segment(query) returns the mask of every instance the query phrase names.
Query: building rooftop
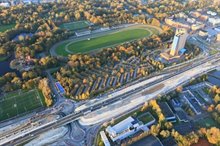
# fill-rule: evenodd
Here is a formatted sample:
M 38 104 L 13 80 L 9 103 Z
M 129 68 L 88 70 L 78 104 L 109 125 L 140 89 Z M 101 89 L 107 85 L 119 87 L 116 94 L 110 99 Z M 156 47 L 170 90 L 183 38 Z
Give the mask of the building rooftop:
M 179 52 L 180 55 L 184 54 L 186 51 L 185 47 L 184 49 L 183 47 Z
M 105 145 L 106 146 L 111 146 L 109 141 L 104 131 L 101 131 L 100 133 L 102 140 Z
M 185 112 L 181 110 L 177 110 L 179 111 L 176 111 L 177 119 L 178 117 L 179 121 L 187 122 L 188 120 L 188 119 Z
M 134 124 L 138 123 L 138 121 L 132 117 L 131 116 L 129 117 L 115 125 L 111 127 L 112 126 L 107 127 L 106 131 L 110 132 L 111 133 L 119 134 L 128 129 L 132 127 L 133 127 Z
M 195 96 L 191 93 L 192 92 L 188 90 L 183 92 L 184 96 L 186 99 L 187 101 L 188 99 L 188 103 L 191 104 L 191 105 L 193 109 L 196 114 L 200 114 L 202 111 L 202 109 L 198 102 L 198 101 Z
M 61 94 L 64 94 L 65 92 L 64 87 L 63 89 L 62 85 L 58 82 L 55 83 L 57 89 L 58 89 Z
M 173 112 L 167 103 L 168 102 L 162 102 L 160 103 L 159 104 L 159 105 L 161 109 L 163 114 L 164 114 L 165 118 L 174 117 L 175 117 L 174 113 Z
M 171 100 L 171 102 L 174 107 L 178 107 L 182 105 L 180 101 L 178 100 L 180 99 L 175 98 Z
M 207 33 L 208 31 L 209 36 L 214 36 L 218 34 L 219 33 L 215 30 L 211 28 L 206 29 Z
M 132 144 L 131 146 L 163 146 L 163 145 L 157 137 L 151 135 L 149 136 L 148 136 Z
M 195 130 L 195 127 L 192 123 L 188 122 L 183 123 L 183 122 L 177 125 L 174 125 L 174 129 L 182 135 L 185 135 Z
M 161 141 L 163 145 L 164 146 L 177 146 L 177 144 L 173 137 L 169 137 Z

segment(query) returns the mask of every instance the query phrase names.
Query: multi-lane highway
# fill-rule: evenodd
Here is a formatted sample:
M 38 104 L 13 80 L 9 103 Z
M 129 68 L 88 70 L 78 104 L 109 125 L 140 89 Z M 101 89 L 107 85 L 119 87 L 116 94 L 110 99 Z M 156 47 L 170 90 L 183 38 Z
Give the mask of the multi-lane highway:
M 212 64 L 219 60 L 220 54 L 217 54 L 212 56 L 206 57 L 193 63 L 190 62 L 189 64 L 172 70 L 172 71 L 169 70 L 162 72 L 158 75 L 158 79 L 153 80 L 150 82 L 145 82 L 145 84 L 135 83 L 137 84 L 133 84 L 130 86 L 135 86 L 135 88 L 133 88 L 129 86 L 120 90 L 118 90 L 104 98 L 99 98 L 98 100 L 94 101 L 88 101 L 88 104 L 83 105 L 79 107 L 76 110 L 76 112 L 68 115 L 59 119 L 53 121 L 44 125 L 42 125 L 37 128 L 33 129 L 30 131 L 23 133 L 20 135 L 14 136 L 10 136 L 10 138 L 5 138 L 4 140 L 0 141 L 0 145 L 15 145 L 30 140 L 47 131 L 53 128 L 59 127 L 65 125 L 74 121 L 78 119 L 85 114 L 103 107 L 114 103 L 122 99 L 126 99 L 127 97 L 140 92 L 144 89 L 155 85 L 159 83 L 169 79 L 194 68 L 197 68 L 206 63 L 209 62 Z M 219 67 L 220 65 L 218 61 Z

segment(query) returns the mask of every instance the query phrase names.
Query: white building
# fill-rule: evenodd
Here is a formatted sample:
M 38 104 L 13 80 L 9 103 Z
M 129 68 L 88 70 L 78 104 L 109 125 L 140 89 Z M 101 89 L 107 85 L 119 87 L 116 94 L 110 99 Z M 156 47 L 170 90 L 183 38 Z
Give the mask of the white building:
M 77 37 L 82 36 L 88 35 L 91 34 L 91 30 L 85 30 L 81 31 L 76 31 L 75 33 Z
M 113 142 L 120 140 L 122 140 L 132 135 L 141 130 L 146 131 L 148 131 L 149 130 L 147 126 L 155 122 L 155 118 L 154 120 L 149 122 L 144 125 L 143 122 L 140 121 L 132 117 L 128 117 L 128 118 L 113 126 L 109 126 L 106 128 L 106 132 L 108 133 L 110 138 L 111 138 Z
M 109 141 L 104 131 L 101 131 L 100 134 L 103 142 L 105 146 L 111 146 Z
M 212 16 L 216 16 L 218 14 L 215 12 L 211 11 L 207 11 L 207 15 L 208 14 Z
M 10 7 L 10 4 L 7 2 L 0 2 L 0 7 Z
M 170 55 L 174 56 L 178 55 L 179 51 L 183 48 L 184 48 L 186 40 L 188 36 L 188 34 L 186 30 L 187 29 L 177 29 L 174 38 L 170 52 Z
M 187 18 L 187 20 L 186 21 L 192 24 L 196 22 L 196 19 L 194 18 Z
M 208 20 L 211 25 L 214 26 L 219 25 L 220 23 L 220 18 L 209 18 Z
M 23 3 L 26 4 L 31 4 L 33 2 L 30 0 L 23 0 Z
M 201 23 L 196 23 L 195 25 L 194 23 L 191 27 L 192 30 L 195 31 L 201 29 L 203 29 L 205 26 L 205 24 Z
M 181 12 L 177 14 L 176 13 L 175 17 L 182 18 L 188 18 L 188 17 L 185 13 Z

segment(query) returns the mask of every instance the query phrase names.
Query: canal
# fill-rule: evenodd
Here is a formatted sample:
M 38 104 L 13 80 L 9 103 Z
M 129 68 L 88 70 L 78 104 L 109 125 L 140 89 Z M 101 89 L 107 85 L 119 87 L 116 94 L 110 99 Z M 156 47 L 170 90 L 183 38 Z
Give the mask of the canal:
M 7 59 L 7 60 L 0 62 L 0 77 L 7 73 L 8 72 L 15 72 L 19 77 L 20 75 L 19 71 L 15 70 L 10 68 L 10 63 L 14 58 L 14 56 L 12 56 Z

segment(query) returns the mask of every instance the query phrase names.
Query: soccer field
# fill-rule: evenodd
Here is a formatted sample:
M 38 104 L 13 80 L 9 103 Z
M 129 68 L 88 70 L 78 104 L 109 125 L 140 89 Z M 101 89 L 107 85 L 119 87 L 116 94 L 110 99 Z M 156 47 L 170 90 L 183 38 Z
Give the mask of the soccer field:
M 77 42 L 66 42 L 59 45 L 56 49 L 56 53 L 60 55 L 66 56 L 70 53 L 69 52 L 72 52 L 72 54 L 77 53 L 83 53 L 106 47 L 114 46 L 115 45 L 129 41 L 145 37 L 146 37 L 152 34 L 151 33 L 149 30 L 145 29 L 137 28 L 133 28 L 135 29 L 128 29 L 105 35 L 100 37 L 92 38 L 89 40 L 84 40 Z M 65 50 L 69 50 L 70 51 L 68 52 Z
M 11 29 L 15 27 L 15 24 L 11 24 L 9 25 L 1 25 L 0 28 L 0 32 L 5 32 L 7 30 Z
M 85 28 L 89 26 L 89 23 L 86 21 L 79 21 L 77 22 L 65 23 L 60 26 L 62 28 L 64 28 L 70 30 L 76 30 Z
M 41 92 L 40 92 L 36 89 L 28 91 L 19 91 L 7 94 L 0 98 L 0 121 L 8 119 L 21 114 L 24 113 L 29 112 L 40 107 L 44 107 L 45 105 L 44 98 Z

